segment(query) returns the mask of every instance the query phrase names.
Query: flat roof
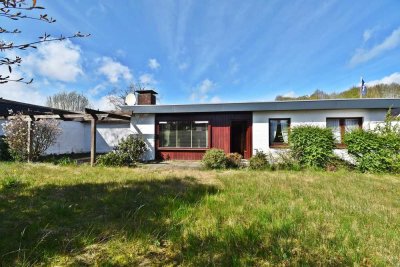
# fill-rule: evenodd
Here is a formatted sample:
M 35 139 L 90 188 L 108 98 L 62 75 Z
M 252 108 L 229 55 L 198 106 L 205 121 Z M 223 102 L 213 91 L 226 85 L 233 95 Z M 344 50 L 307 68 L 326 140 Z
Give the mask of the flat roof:
M 177 113 L 222 112 L 235 112 L 268 111 L 280 111 L 303 110 L 327 110 L 350 109 L 386 109 L 391 108 L 396 109 L 400 108 L 400 98 L 387 99 L 377 98 L 369 99 L 338 99 L 316 100 L 277 101 L 263 102 L 252 102 L 230 103 L 200 104 L 156 105 L 143 105 L 121 106 L 121 109 L 127 111 L 133 111 L 133 113 L 146 114 L 157 113 Z

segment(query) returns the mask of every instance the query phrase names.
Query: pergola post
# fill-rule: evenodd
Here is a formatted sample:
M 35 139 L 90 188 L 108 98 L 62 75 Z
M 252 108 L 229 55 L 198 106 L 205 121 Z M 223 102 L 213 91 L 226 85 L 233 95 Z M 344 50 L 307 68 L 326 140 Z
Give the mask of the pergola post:
M 96 157 L 96 129 L 97 119 L 94 115 L 93 118 L 91 120 L 91 155 L 90 162 L 92 167 L 94 166 Z
M 33 120 L 31 119 L 27 121 L 28 125 L 27 136 L 27 158 L 28 162 L 31 162 L 32 160 L 32 156 L 33 138 Z

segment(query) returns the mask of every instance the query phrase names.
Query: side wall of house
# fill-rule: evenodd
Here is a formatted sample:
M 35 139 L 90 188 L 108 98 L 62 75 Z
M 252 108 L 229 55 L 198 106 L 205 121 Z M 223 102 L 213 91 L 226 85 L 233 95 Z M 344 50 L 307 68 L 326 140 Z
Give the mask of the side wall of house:
M 334 118 L 359 117 L 363 117 L 363 129 L 371 129 L 375 127 L 377 123 L 381 122 L 384 120 L 387 110 L 382 109 L 378 110 L 356 109 L 352 109 L 350 110 L 323 110 L 301 111 L 277 111 L 253 112 L 253 156 L 257 150 L 273 154 L 279 153 L 283 149 L 274 149 L 269 147 L 269 119 L 278 118 L 288 118 L 291 122 L 291 127 L 294 127 L 302 125 L 312 125 L 322 127 L 326 127 L 326 118 Z M 350 160 L 350 159 L 345 149 L 336 149 L 334 153 L 345 159 Z
M 131 120 L 130 129 L 131 132 L 139 137 L 143 138 L 147 145 L 148 150 L 143 157 L 144 160 L 155 160 L 155 114 L 137 114 L 132 116 Z
M 2 128 L 2 124 L 6 121 L 4 120 L 0 120 L 0 136 L 4 135 L 3 129 Z

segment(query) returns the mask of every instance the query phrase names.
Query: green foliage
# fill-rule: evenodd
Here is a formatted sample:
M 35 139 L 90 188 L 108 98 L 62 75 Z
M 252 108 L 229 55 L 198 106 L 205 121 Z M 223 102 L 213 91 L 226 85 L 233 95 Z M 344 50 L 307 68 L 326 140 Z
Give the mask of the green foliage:
M 3 188 L 8 189 L 16 188 L 17 187 L 22 184 L 20 180 L 17 177 L 8 175 L 1 180 L 1 184 Z
M 365 172 L 385 172 L 400 173 L 400 130 L 398 125 L 392 121 L 391 117 L 388 115 L 383 125 L 379 125 L 375 130 L 357 130 L 346 134 L 344 140 L 347 146 L 349 154 L 355 157 L 358 170 Z
M 293 156 L 301 165 L 306 167 L 325 168 L 330 159 L 333 157 L 333 150 L 335 146 L 334 141 L 334 137 L 331 129 L 327 128 L 322 128 L 314 126 L 301 126 L 293 128 L 289 136 L 289 141 Z
M 293 156 L 291 152 L 287 151 L 282 151 L 278 152 L 274 159 L 274 162 L 270 165 L 271 170 L 283 170 L 298 171 L 302 169 L 302 168 L 299 162 Z
M 256 154 L 250 158 L 249 163 L 249 168 L 253 170 L 263 170 L 269 167 L 270 165 L 268 159 L 267 154 L 261 151 L 256 151 Z
M 101 166 L 134 166 L 140 159 L 143 153 L 147 151 L 147 146 L 143 139 L 133 136 L 135 135 L 131 135 L 126 138 L 123 138 L 118 145 L 113 151 L 106 154 L 98 157 L 97 164 Z
M 277 96 L 276 100 L 280 101 L 301 100 L 306 100 L 329 99 L 339 99 L 360 98 L 360 87 L 353 87 L 342 92 L 336 93 L 330 93 L 330 94 L 318 89 L 314 91 L 311 95 L 306 95 L 297 97 L 293 97 Z M 372 86 L 368 87 L 367 93 L 365 98 L 400 98 L 400 84 L 393 83 L 391 84 L 379 84 Z
M 8 161 L 12 159 L 11 155 L 9 151 L 9 147 L 3 136 L 0 136 L 0 161 Z
M 128 160 L 129 159 L 123 156 L 125 155 L 115 152 L 117 151 L 113 151 L 99 156 L 97 159 L 96 163 L 98 166 L 102 166 L 117 167 L 127 166 L 129 165 Z
M 223 169 L 228 167 L 228 161 L 224 151 L 220 149 L 209 149 L 211 150 L 207 150 L 202 159 L 202 163 L 206 169 Z
M 241 154 L 237 153 L 230 153 L 226 155 L 227 163 L 227 167 L 232 168 L 240 168 L 242 165 L 242 160 L 243 158 Z

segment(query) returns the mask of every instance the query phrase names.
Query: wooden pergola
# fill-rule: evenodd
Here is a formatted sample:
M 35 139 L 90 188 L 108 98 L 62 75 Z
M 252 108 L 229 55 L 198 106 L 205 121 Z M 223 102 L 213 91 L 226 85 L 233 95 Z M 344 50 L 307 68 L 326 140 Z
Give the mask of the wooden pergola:
M 87 122 L 90 121 L 91 123 L 91 143 L 90 160 L 91 166 L 94 166 L 96 157 L 96 139 L 97 123 L 100 121 L 108 122 L 113 121 L 130 121 L 132 113 L 120 113 L 103 111 L 86 108 L 84 112 L 80 113 L 67 111 L 63 110 L 54 109 L 50 111 L 45 111 L 41 112 L 35 111 L 28 111 L 20 112 L 20 117 L 27 121 L 28 125 L 28 136 L 27 143 L 28 157 L 28 161 L 31 161 L 32 139 L 32 122 L 35 121 L 47 119 L 55 119 L 65 121 Z M 5 114 L 0 114 L 0 119 L 4 119 L 7 120 L 15 118 L 15 115 Z

